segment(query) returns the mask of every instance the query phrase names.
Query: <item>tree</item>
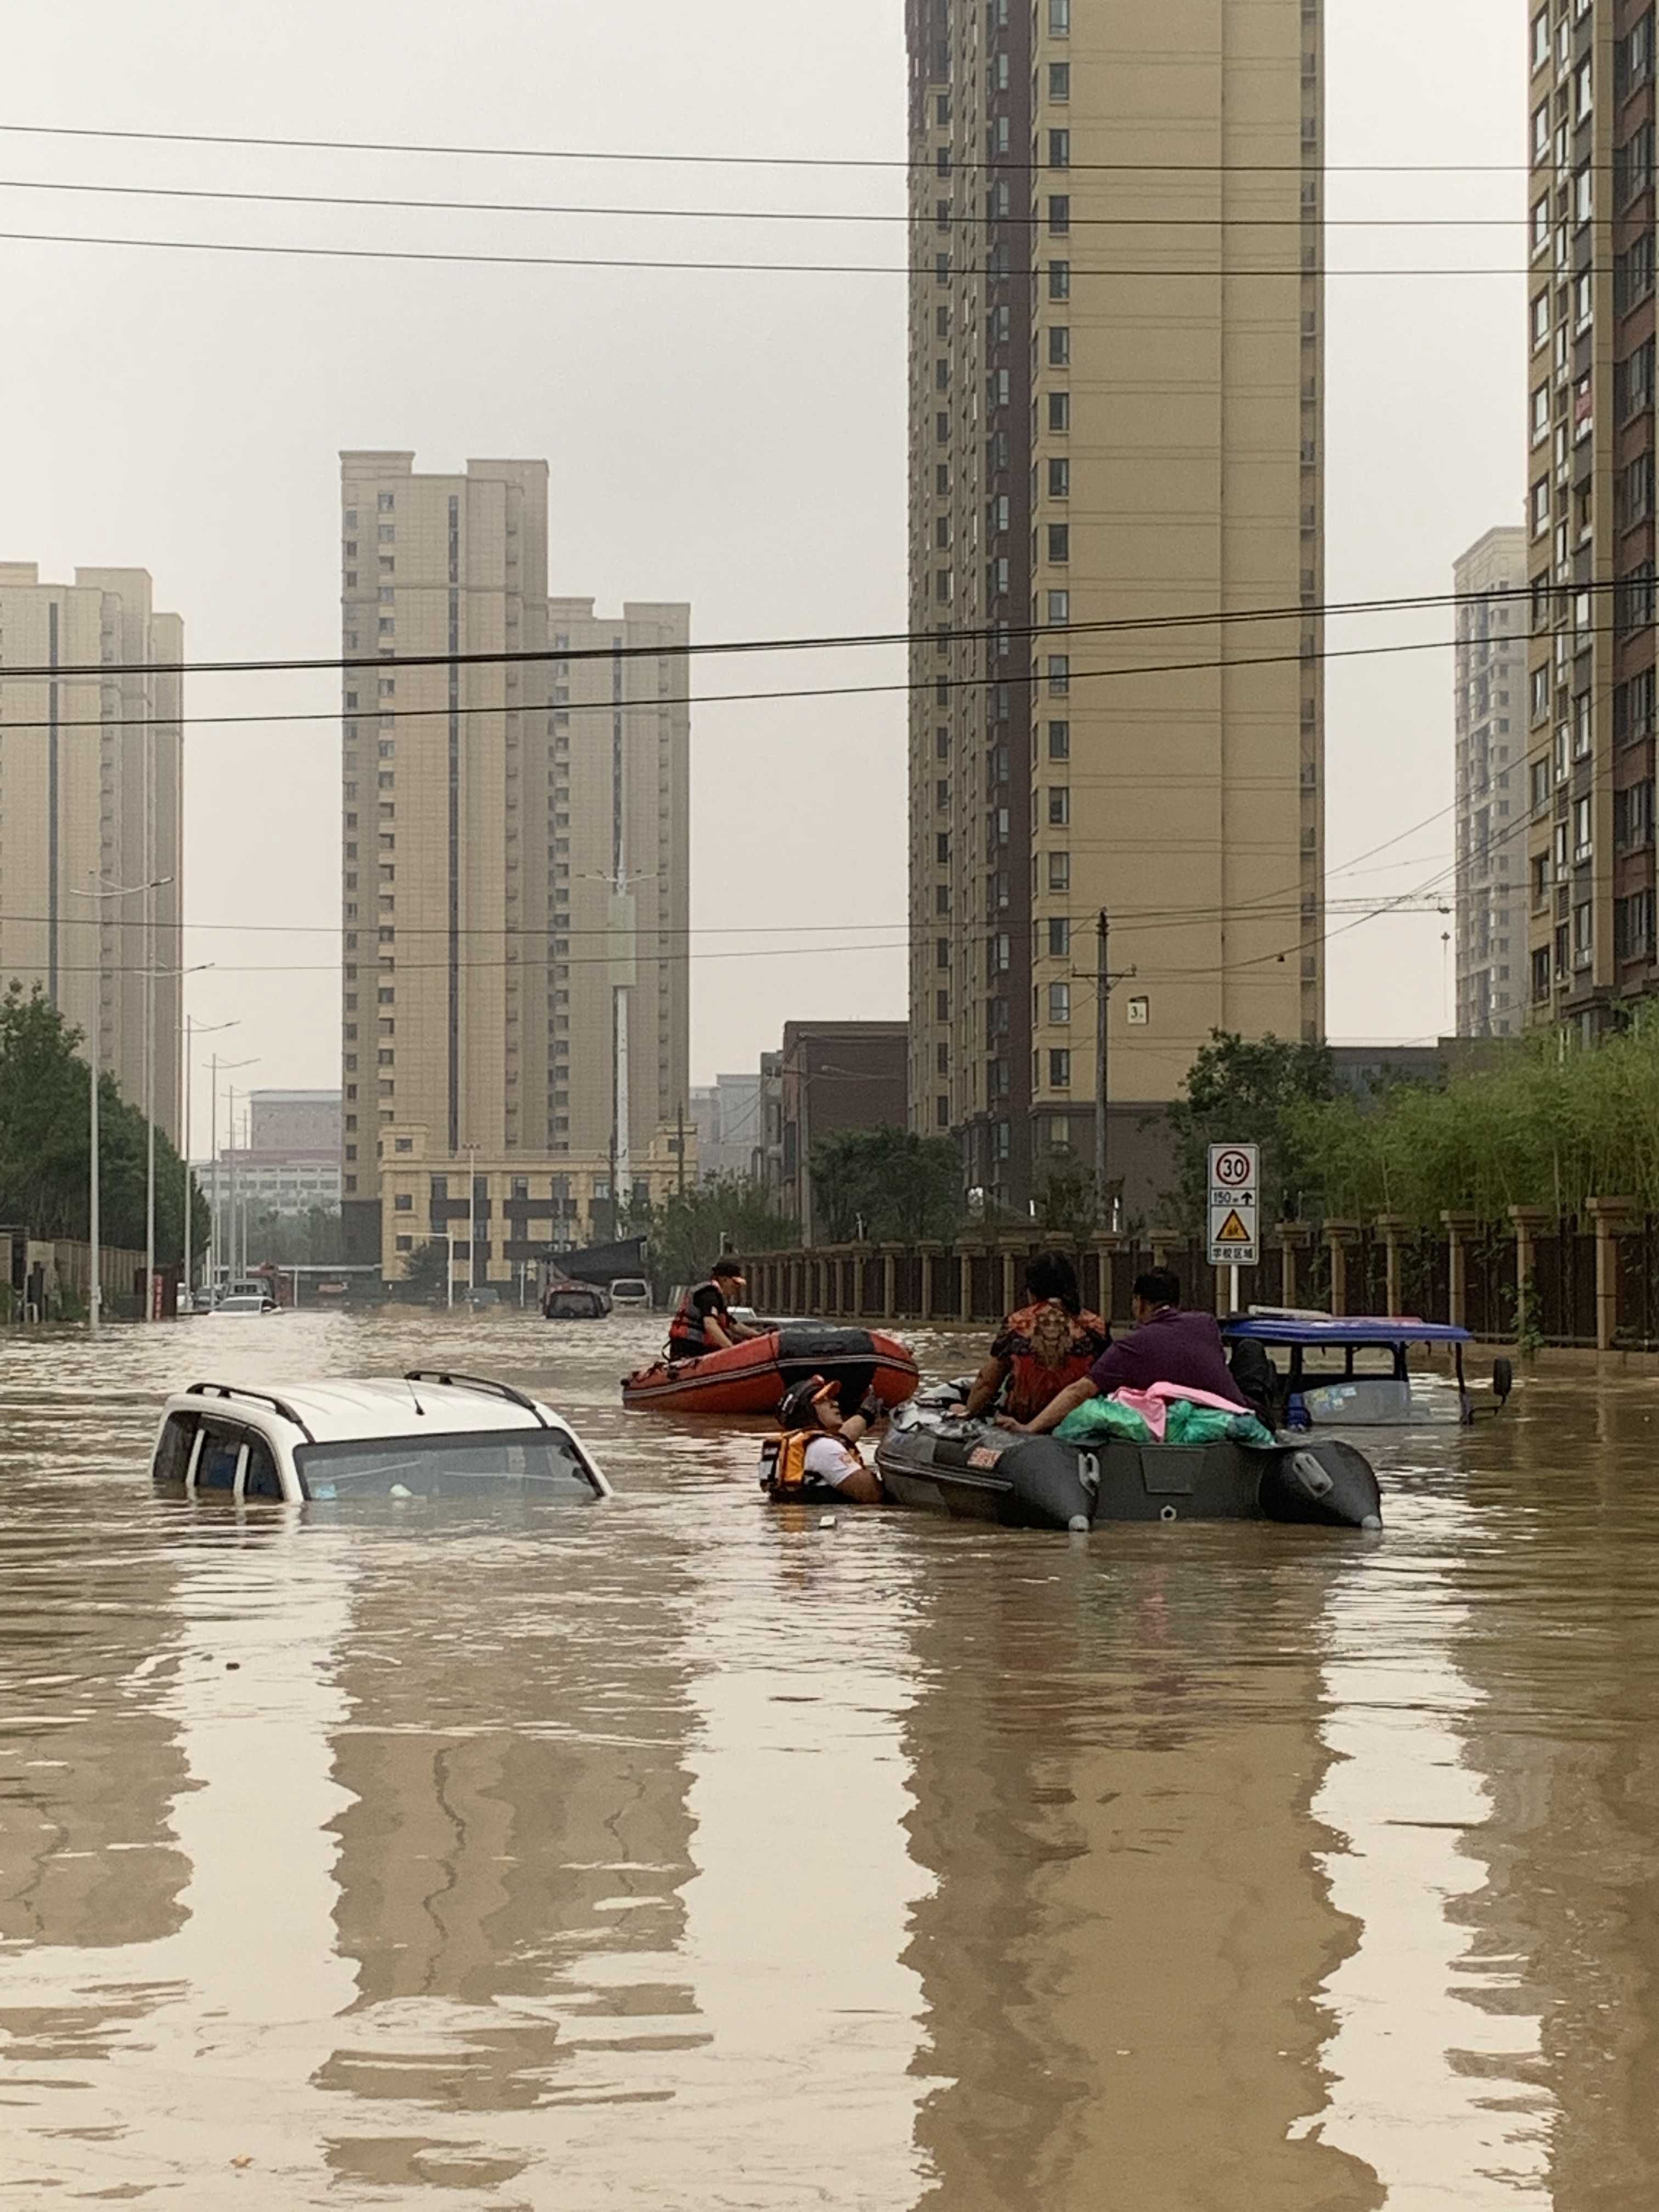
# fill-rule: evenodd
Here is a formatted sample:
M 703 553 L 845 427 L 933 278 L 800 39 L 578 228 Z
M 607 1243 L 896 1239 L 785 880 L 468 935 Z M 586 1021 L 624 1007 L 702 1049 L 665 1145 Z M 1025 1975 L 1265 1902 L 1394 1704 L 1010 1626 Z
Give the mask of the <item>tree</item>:
M 403 1297 L 412 1303 L 442 1305 L 448 1301 L 449 1246 L 446 1238 L 431 1238 L 416 1248 L 405 1259 L 400 1291 Z
M 36 985 L 29 993 L 15 978 L 0 999 L 0 1217 L 24 1224 L 41 1239 L 85 1239 L 89 1234 L 90 1099 L 88 1065 L 76 1054 L 82 1038 Z M 100 1082 L 100 1230 L 106 1244 L 142 1250 L 146 1240 L 147 1124 L 141 1112 L 124 1097 L 112 1075 L 103 1073 Z M 158 1262 L 169 1265 L 182 1259 L 185 1170 L 173 1146 L 156 1131 L 155 1231 Z M 210 1229 L 209 1207 L 191 1176 L 193 1248 L 204 1249 Z
M 1312 1161 L 1302 1109 L 1335 1098 L 1338 1088 L 1334 1059 L 1328 1045 L 1283 1041 L 1270 1034 L 1255 1042 L 1218 1030 L 1200 1050 L 1184 1082 L 1184 1097 L 1170 1108 L 1180 1182 L 1177 1200 L 1190 1228 L 1200 1229 L 1205 1214 L 1209 1146 L 1224 1141 L 1254 1142 L 1261 1149 L 1261 1218 L 1264 1224 L 1299 1218 L 1317 1199 L 1310 1177 Z
M 646 1235 L 651 1274 L 659 1297 L 674 1285 L 700 1281 L 722 1251 L 778 1250 L 799 1243 L 797 1226 L 779 1212 L 770 1192 L 753 1177 L 722 1176 L 696 1183 L 643 1213 L 637 1207 L 629 1217 L 630 1231 Z
M 862 1238 L 908 1243 L 952 1237 L 963 1218 L 962 1163 L 957 1147 L 949 1139 L 924 1138 L 915 1132 L 890 1126 L 869 1130 L 836 1132 L 814 1144 L 808 1165 L 823 1240 L 836 1244 Z

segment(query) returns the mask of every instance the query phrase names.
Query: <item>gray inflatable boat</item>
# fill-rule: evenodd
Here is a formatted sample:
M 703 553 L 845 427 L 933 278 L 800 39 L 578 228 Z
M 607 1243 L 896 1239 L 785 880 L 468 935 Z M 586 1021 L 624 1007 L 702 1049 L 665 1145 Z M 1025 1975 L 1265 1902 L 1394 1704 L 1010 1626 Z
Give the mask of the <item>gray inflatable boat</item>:
M 1242 1519 L 1376 1529 L 1382 1527 L 1380 1488 L 1370 1464 L 1354 1446 L 1336 1438 L 1278 1438 L 1271 1447 L 1223 1441 L 1196 1445 L 1134 1443 L 1116 1437 L 1075 1445 L 1049 1436 L 1025 1437 L 987 1424 L 921 1413 L 896 1422 L 876 1450 L 876 1466 L 892 1504 L 1007 1525 L 1081 1529 L 1108 1522 Z

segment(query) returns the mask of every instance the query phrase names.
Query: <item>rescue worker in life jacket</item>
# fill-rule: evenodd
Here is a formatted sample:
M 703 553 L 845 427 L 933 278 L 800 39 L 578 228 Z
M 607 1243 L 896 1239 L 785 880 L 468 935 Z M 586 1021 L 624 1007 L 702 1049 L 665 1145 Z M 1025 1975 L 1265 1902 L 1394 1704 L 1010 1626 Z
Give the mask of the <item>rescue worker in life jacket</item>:
M 669 1329 L 669 1357 L 676 1360 L 694 1358 L 766 1333 L 735 1319 L 730 1312 L 730 1300 L 739 1299 L 746 1286 L 739 1263 L 729 1255 L 716 1261 L 708 1279 L 688 1291 Z
M 842 1418 L 837 1384 L 816 1376 L 791 1387 L 780 1403 L 779 1416 L 782 1434 L 767 1440 L 762 1449 L 761 1484 L 775 1497 L 790 1498 L 819 1489 L 834 1492 L 839 1502 L 878 1505 L 886 1497 L 878 1475 L 866 1464 L 854 1447 L 886 1411 L 872 1394 L 855 1414 Z

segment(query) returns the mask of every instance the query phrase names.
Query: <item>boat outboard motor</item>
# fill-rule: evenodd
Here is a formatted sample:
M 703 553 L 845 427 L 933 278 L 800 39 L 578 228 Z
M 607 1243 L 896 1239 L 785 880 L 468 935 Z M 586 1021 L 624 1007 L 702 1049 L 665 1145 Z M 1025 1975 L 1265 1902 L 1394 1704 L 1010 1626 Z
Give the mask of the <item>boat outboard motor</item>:
M 1338 1438 L 1328 1438 L 1276 1453 L 1263 1468 L 1260 1494 L 1262 1508 L 1271 1519 L 1283 1522 L 1317 1523 L 1381 1529 L 1381 1491 L 1371 1465 L 1355 1447 Z

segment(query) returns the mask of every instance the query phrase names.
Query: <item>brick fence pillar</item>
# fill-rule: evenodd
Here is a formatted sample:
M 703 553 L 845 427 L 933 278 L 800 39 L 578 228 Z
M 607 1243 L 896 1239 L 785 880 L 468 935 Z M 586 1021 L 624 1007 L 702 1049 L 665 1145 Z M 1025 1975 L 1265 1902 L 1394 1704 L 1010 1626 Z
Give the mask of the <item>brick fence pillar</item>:
M 1635 1199 L 1589 1197 L 1586 1208 L 1595 1224 L 1598 1350 L 1607 1351 L 1614 1347 L 1619 1322 L 1619 1237 L 1632 1223 L 1639 1208 Z
M 1299 1297 L 1299 1255 L 1310 1249 L 1313 1232 L 1308 1224 L 1299 1221 L 1284 1221 L 1275 1226 L 1279 1246 L 1281 1269 L 1280 1300 L 1285 1308 L 1297 1307 Z
M 1348 1255 L 1360 1242 L 1363 1228 L 1358 1221 L 1327 1219 L 1322 1231 L 1329 1250 L 1331 1277 L 1331 1311 L 1334 1317 L 1342 1317 L 1348 1313 L 1347 1272 Z

